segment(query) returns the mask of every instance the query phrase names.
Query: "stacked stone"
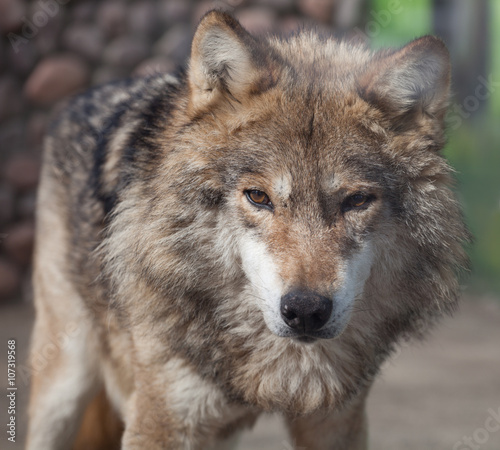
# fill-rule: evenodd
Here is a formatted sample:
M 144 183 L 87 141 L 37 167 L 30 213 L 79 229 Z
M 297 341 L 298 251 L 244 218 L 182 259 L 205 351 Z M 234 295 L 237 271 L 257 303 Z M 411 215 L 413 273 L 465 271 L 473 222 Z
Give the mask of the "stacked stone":
M 213 7 L 232 11 L 251 32 L 259 33 L 271 30 L 286 33 L 296 28 L 305 16 L 330 24 L 333 0 L 229 0 L 209 1 L 175 0 L 0 0 L 0 301 L 30 297 L 30 264 L 34 240 L 34 215 L 36 188 L 38 181 L 43 137 L 51 117 L 68 97 L 91 86 L 122 77 L 146 75 L 157 71 L 169 72 L 184 62 L 188 54 L 193 31 L 201 16 Z

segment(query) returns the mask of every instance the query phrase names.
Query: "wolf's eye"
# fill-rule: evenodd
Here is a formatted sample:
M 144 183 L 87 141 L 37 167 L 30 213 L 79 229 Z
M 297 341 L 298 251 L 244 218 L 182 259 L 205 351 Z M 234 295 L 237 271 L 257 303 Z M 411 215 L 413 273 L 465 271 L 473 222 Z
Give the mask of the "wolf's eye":
M 363 193 L 357 193 L 350 196 L 345 199 L 342 205 L 342 209 L 345 211 L 352 209 L 356 209 L 365 206 L 374 199 L 374 197 Z
M 245 191 L 247 198 L 251 203 L 256 205 L 259 206 L 263 206 L 272 209 L 273 206 L 268 196 L 265 192 L 257 190 L 249 190 Z

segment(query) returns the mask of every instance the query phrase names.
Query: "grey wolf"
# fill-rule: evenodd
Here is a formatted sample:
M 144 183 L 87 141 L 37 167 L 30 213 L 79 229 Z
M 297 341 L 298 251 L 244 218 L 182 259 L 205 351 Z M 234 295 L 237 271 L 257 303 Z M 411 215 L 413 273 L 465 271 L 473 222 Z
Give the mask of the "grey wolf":
M 75 98 L 55 123 L 47 138 L 37 212 L 37 239 L 34 276 L 37 313 L 32 350 L 33 358 L 58 337 L 68 323 L 76 324 L 45 367 L 33 371 L 28 449 L 96 448 L 153 449 L 222 449 L 263 411 L 280 412 L 286 419 L 295 444 L 310 449 L 367 449 L 365 399 L 380 366 L 400 339 L 421 335 L 444 314 L 454 311 L 459 293 L 458 271 L 468 265 L 464 245 L 470 239 L 451 185 L 450 168 L 440 152 L 445 143 L 444 117 L 449 99 L 450 67 L 448 51 L 440 40 L 426 35 L 401 48 L 373 52 L 360 44 L 338 41 L 307 30 L 288 38 L 255 39 L 231 16 L 214 10 L 203 17 L 195 33 L 188 68 L 174 76 L 162 74 L 101 86 Z

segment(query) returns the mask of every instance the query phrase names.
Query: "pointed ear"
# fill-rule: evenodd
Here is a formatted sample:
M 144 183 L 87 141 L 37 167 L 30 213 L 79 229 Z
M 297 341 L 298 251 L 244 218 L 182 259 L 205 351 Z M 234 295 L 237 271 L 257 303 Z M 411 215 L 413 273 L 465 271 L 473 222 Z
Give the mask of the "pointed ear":
M 241 103 L 248 96 L 264 91 L 273 85 L 275 81 L 270 53 L 265 51 L 262 44 L 258 42 L 241 26 L 237 20 L 225 13 L 218 11 L 211 11 L 202 18 L 193 38 L 188 75 L 190 92 L 189 111 L 191 115 L 196 115 L 224 101 Z
M 436 119 L 442 123 L 448 105 L 450 82 L 450 60 L 448 50 L 440 39 L 430 36 L 425 36 L 410 43 L 401 49 L 391 53 L 380 53 L 372 62 L 367 71 L 359 80 L 360 94 L 367 101 L 380 109 L 396 128 L 403 127 L 409 122 L 414 121 L 423 115 Z

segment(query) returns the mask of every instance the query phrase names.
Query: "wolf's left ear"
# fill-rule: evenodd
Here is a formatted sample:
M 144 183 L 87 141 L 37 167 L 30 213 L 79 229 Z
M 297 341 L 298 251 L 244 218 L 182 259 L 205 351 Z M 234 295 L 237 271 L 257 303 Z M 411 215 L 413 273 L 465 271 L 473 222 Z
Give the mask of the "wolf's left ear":
M 425 115 L 433 119 L 437 119 L 442 126 L 449 98 L 450 78 L 450 59 L 448 51 L 444 44 L 440 39 L 430 36 L 426 36 L 413 41 L 401 49 L 391 53 L 382 53 L 377 55 L 359 81 L 360 93 L 365 100 L 379 108 L 393 124 L 394 127 L 403 127 L 408 123 L 416 119 L 415 114 Z
M 274 82 L 273 65 L 268 51 L 264 51 L 262 44 L 258 42 L 231 16 L 220 11 L 211 11 L 202 18 L 194 36 L 192 44 L 188 76 L 190 92 L 189 111 L 193 115 L 212 107 L 223 101 L 242 103 L 247 96 L 261 92 L 269 88 Z

